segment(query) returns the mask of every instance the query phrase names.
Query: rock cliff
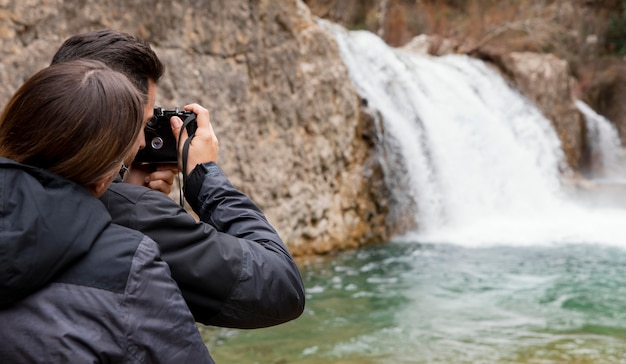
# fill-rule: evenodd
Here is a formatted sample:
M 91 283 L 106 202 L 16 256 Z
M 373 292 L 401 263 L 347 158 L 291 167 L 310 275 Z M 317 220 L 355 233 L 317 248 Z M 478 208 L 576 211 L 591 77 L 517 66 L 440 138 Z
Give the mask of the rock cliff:
M 373 153 L 374 128 L 370 125 L 373 120 L 362 113 L 359 99 L 351 85 L 334 41 L 316 25 L 307 7 L 298 0 L 250 1 L 238 0 L 165 2 L 153 0 L 136 1 L 110 0 L 97 2 L 52 0 L 5 0 L 0 3 L 0 47 L 3 57 L 0 67 L 0 102 L 4 104 L 17 87 L 35 71 L 47 65 L 59 45 L 71 34 L 91 29 L 110 28 L 136 34 L 149 41 L 166 66 L 166 74 L 158 87 L 157 104 L 170 107 L 197 101 L 211 110 L 213 123 L 220 142 L 220 164 L 234 184 L 251 196 L 262 208 L 295 255 L 320 253 L 383 241 L 388 238 L 386 194 L 381 172 Z

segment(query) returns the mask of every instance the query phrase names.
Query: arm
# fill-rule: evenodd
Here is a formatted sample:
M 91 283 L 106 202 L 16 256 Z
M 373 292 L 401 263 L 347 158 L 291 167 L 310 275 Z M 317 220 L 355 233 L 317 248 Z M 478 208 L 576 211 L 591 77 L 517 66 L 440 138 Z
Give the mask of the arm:
M 251 200 L 234 188 L 213 161 L 217 159 L 218 142 L 210 124 L 208 111 L 198 105 L 186 106 L 197 114 L 198 128 L 189 151 L 189 166 L 198 166 L 189 174 L 185 188 L 185 196 L 204 222 L 197 222 L 170 198 L 159 192 L 125 183 L 114 183 L 101 199 L 109 209 L 111 215 L 116 223 L 136 229 L 153 238 L 160 246 L 163 259 L 169 264 L 172 274 L 182 291 L 184 297 L 196 320 L 204 324 L 240 328 L 257 328 L 275 325 L 297 318 L 304 310 L 304 287 L 298 268 L 277 233 L 270 225 L 263 214 Z M 178 117 L 172 117 L 173 134 L 178 138 L 182 123 Z
M 259 208 L 244 194 L 234 188 L 216 164 L 212 162 L 198 165 L 189 175 L 185 189 L 185 197 L 199 217 L 223 234 L 234 237 L 242 249 L 240 274 L 230 296 L 220 313 L 214 320 L 228 327 L 253 328 L 237 318 L 242 316 L 252 318 L 258 327 L 276 325 L 297 318 L 303 311 L 305 302 L 303 282 L 295 262 L 277 233 L 271 226 Z
M 177 282 L 196 321 L 210 325 L 239 328 L 258 328 L 280 324 L 296 318 L 302 313 L 304 306 L 304 288 L 297 267 L 276 234 L 256 208 L 248 211 L 246 206 L 254 206 L 244 195 L 236 191 L 221 173 L 219 178 L 207 176 L 207 183 L 213 182 L 209 190 L 216 191 L 221 189 L 219 183 L 224 182 L 224 191 L 217 193 L 224 196 L 225 201 L 214 209 L 212 218 L 202 213 L 204 221 L 216 220 L 225 231 L 220 231 L 210 223 L 198 222 L 175 202 L 163 193 L 139 186 L 119 182 L 113 183 L 101 199 L 109 211 L 115 223 L 140 231 L 159 243 L 162 259 L 169 264 L 173 279 Z M 201 180 L 204 185 L 202 170 L 198 170 L 188 182 L 188 186 L 199 185 L 191 181 Z M 236 235 L 228 234 L 236 230 Z M 246 218 L 239 219 L 239 214 Z
M 182 129 L 182 120 L 176 116 L 171 118 L 172 131 L 179 145 L 179 167 L 187 178 L 185 185 L 185 197 L 200 218 L 221 233 L 236 239 L 242 249 L 240 274 L 224 307 L 214 319 L 222 325 L 245 328 L 250 328 L 247 323 L 237 320 L 241 315 L 250 316 L 258 327 L 275 325 L 298 317 L 304 309 L 304 288 L 299 271 L 287 249 L 276 232 L 256 205 L 246 196 L 233 187 L 216 164 L 219 147 L 219 143 L 212 126 L 208 110 L 197 104 L 190 104 L 183 108 L 188 111 L 193 111 L 196 115 L 197 128 L 193 139 L 188 139 L 187 130 Z M 188 153 L 184 153 L 188 145 Z

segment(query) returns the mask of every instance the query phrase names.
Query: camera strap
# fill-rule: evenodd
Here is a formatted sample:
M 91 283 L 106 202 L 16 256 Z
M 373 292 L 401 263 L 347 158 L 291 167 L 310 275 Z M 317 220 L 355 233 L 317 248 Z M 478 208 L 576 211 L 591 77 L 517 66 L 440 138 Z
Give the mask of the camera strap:
M 182 161 L 182 166 L 183 182 L 180 186 L 180 203 L 181 207 L 184 207 L 184 200 L 183 187 L 186 183 L 187 173 L 187 160 L 189 147 L 192 140 L 196 133 L 192 133 L 184 142 L 183 147 L 181 154 Z M 180 142 L 182 138 L 183 130 L 185 130 L 191 121 L 195 120 L 195 115 L 189 115 L 184 121 L 179 133 L 178 143 L 177 150 L 180 150 Z

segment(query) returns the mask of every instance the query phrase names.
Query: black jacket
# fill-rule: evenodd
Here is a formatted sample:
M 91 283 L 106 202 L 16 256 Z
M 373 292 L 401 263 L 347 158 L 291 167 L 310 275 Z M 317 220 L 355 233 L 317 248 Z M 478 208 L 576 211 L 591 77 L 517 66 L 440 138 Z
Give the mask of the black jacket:
M 192 316 L 166 264 L 159 259 L 158 247 L 154 241 L 141 233 L 112 223 L 109 214 L 100 201 L 84 188 L 51 173 L 0 158 L 0 363 L 87 363 L 104 362 L 127 363 L 213 363 Z
M 187 179 L 184 193 L 187 201 L 201 219 L 199 223 L 177 203 L 161 192 L 125 183 L 114 183 L 100 199 L 110 212 L 114 222 L 140 231 L 158 242 L 163 260 L 168 264 L 196 321 L 210 325 L 238 328 L 258 328 L 276 325 L 295 319 L 303 312 L 305 300 L 303 282 L 295 262 L 278 235 L 257 206 L 244 194 L 235 189 L 215 163 L 196 166 Z

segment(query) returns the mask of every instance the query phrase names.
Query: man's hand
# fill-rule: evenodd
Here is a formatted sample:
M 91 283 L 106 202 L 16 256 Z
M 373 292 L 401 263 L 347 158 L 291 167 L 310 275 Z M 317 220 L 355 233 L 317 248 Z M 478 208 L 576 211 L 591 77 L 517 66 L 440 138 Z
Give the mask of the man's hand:
M 219 146 L 218 139 L 213 130 L 210 119 L 209 111 L 196 103 L 187 105 L 183 108 L 188 111 L 193 111 L 197 116 L 196 120 L 197 124 L 195 135 L 190 144 L 187 159 L 187 171 L 182 171 L 188 175 L 198 164 L 210 162 L 217 162 L 218 158 Z M 179 117 L 175 116 L 171 118 L 172 131 L 178 142 L 180 132 L 183 122 Z M 181 149 L 178 151 L 179 159 L 179 165 L 182 170 L 182 161 L 180 160 L 184 143 L 188 136 L 187 131 L 183 129 L 182 139 L 179 143 Z
M 129 176 L 125 182 L 133 184 L 147 187 L 154 190 L 160 191 L 168 195 L 170 194 L 174 182 L 174 178 L 178 173 L 178 166 L 171 164 L 161 164 L 157 165 L 145 164 L 133 164 L 130 169 Z

